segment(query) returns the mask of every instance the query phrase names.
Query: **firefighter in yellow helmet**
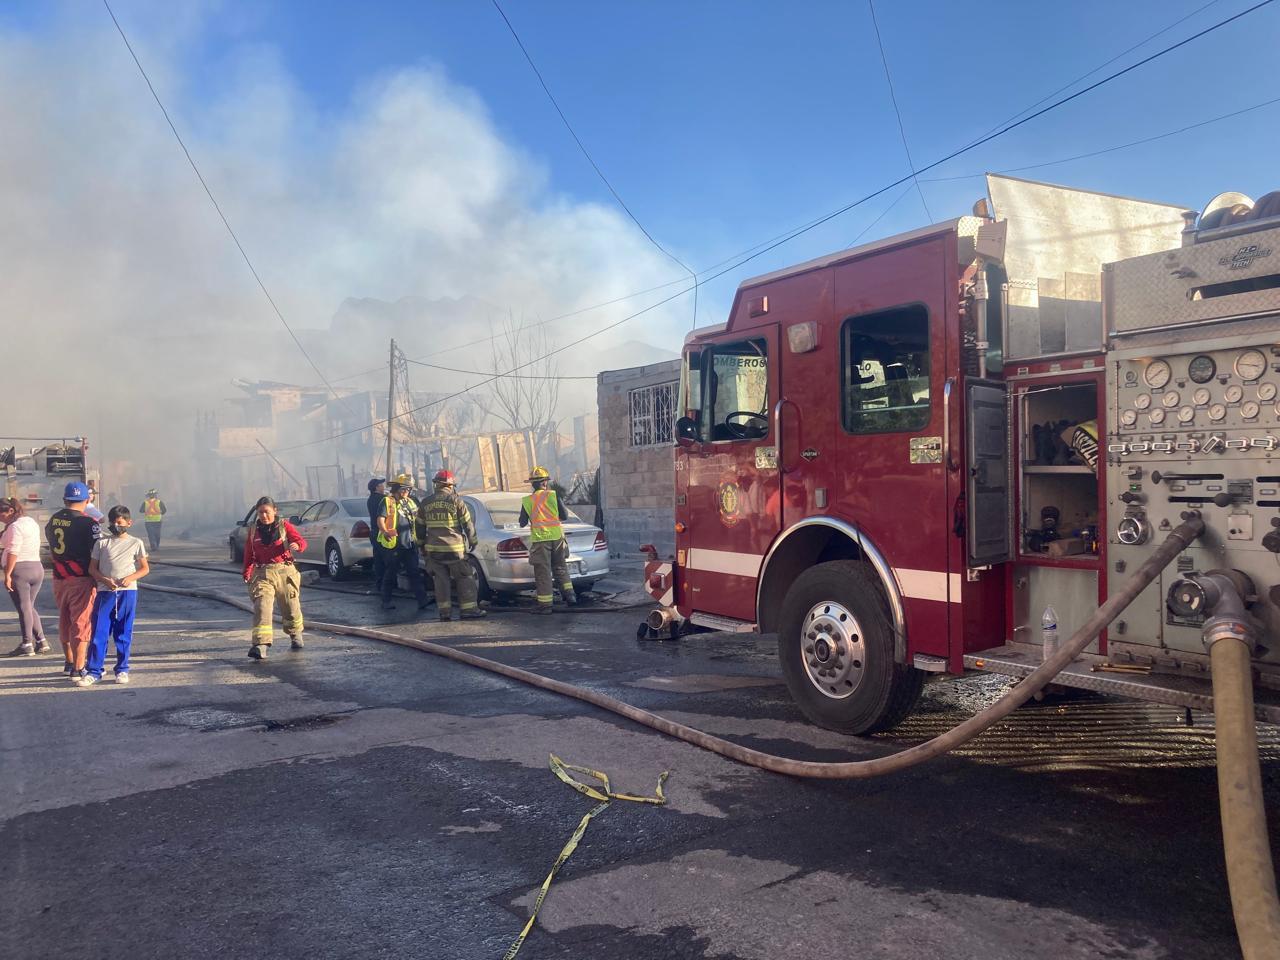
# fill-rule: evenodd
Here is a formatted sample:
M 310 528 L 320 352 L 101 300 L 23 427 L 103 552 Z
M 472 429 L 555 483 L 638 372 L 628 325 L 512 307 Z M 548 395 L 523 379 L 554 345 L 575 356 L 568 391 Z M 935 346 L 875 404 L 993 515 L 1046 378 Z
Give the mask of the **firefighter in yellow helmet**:
M 452 593 L 455 586 L 461 619 L 478 619 L 487 615 L 477 604 L 477 578 L 466 554 L 475 548 L 477 539 L 471 516 L 466 504 L 455 492 L 455 476 L 448 470 L 442 469 L 433 476 L 434 493 L 419 505 L 415 527 L 416 540 L 424 556 L 427 570 L 433 579 L 439 620 L 445 622 L 452 621 Z
M 519 519 L 520 527 L 530 527 L 531 541 L 529 556 L 535 574 L 536 612 L 544 615 L 552 613 L 555 587 L 559 587 L 566 603 L 573 606 L 577 600 L 567 566 L 568 549 L 561 523 L 569 519 L 566 509 L 559 501 L 556 491 L 550 489 L 550 476 L 546 468 L 534 467 L 529 479 L 533 492 L 524 498 Z

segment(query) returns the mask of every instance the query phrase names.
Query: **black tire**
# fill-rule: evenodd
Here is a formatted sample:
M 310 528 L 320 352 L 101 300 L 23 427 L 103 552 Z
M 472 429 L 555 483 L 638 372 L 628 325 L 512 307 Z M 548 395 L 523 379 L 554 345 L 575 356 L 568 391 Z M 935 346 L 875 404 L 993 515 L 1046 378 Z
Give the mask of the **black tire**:
M 473 556 L 468 556 L 468 561 L 476 575 L 477 583 L 477 600 L 480 602 L 490 602 L 493 598 L 493 591 L 488 583 L 483 570 L 478 560 Z
M 848 734 L 857 735 L 890 729 L 910 713 L 921 693 L 924 673 L 894 660 L 894 635 L 887 607 L 879 582 L 863 563 L 843 559 L 809 568 L 795 580 L 783 600 L 779 624 L 779 658 L 788 689 L 804 716 L 818 726 Z M 810 656 L 805 653 L 806 621 L 813 613 L 818 617 L 809 627 L 838 616 L 841 609 L 852 617 L 848 636 L 861 639 L 860 655 L 856 658 L 845 649 L 828 644 Z M 862 672 L 851 680 L 843 673 L 832 673 L 832 686 L 826 678 L 811 677 L 805 657 L 816 663 L 819 654 L 827 654 L 832 665 L 844 663 L 837 650 Z M 820 627 L 816 631 L 819 641 L 825 636 Z M 827 694 L 817 686 L 821 678 Z
M 345 563 L 339 546 L 335 541 L 331 540 L 326 543 L 325 552 L 325 571 L 333 580 L 342 580 L 346 579 L 349 569 Z

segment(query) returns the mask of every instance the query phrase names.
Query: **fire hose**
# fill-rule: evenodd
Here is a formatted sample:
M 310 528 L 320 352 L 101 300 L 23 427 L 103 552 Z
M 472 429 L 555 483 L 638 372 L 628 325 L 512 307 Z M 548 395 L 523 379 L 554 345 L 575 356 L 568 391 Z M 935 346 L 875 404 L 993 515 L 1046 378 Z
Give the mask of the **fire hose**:
M 1050 657 L 990 707 L 930 740 L 887 756 L 848 762 L 803 761 L 768 754 L 715 736 L 626 703 L 604 693 L 540 675 L 444 645 L 371 628 L 312 621 L 311 627 L 327 632 L 382 641 L 416 649 L 608 710 L 642 725 L 737 762 L 787 776 L 822 779 L 865 779 L 901 771 L 960 747 L 1023 705 L 1065 668 L 1205 529 L 1199 514 L 1191 511 L 1113 595 Z M 1280 960 L 1280 929 L 1280 916 L 1265 824 L 1254 720 L 1248 650 L 1242 642 L 1216 642 L 1212 652 L 1224 840 L 1233 903 L 1245 960 Z M 152 590 L 205 598 L 252 611 L 251 604 L 211 590 L 140 584 Z

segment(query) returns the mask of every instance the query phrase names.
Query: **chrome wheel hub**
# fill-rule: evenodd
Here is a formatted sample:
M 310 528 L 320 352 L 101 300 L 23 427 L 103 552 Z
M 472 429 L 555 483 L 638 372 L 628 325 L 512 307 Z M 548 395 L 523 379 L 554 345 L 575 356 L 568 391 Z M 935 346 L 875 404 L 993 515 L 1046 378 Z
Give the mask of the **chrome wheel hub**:
M 801 641 L 802 660 L 809 680 L 823 695 L 835 699 L 846 699 L 856 691 L 864 675 L 865 659 L 865 646 L 860 625 L 851 612 L 839 603 L 823 602 L 812 607 L 802 622 Z

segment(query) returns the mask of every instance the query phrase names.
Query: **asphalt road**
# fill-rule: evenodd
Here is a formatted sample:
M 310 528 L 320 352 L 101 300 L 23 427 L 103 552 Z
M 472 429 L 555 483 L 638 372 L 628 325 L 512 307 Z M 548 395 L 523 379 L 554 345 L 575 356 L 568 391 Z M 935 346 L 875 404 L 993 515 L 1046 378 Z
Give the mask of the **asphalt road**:
M 7 958 L 500 958 L 525 921 L 537 885 L 591 803 L 548 771 L 548 754 L 609 772 L 617 790 L 650 794 L 662 770 L 671 770 L 665 807 L 616 802 L 595 820 L 551 892 L 521 958 L 975 958 L 1237 958 L 1221 855 L 1209 717 L 1186 729 L 1177 710 L 1092 698 L 1034 703 L 957 754 L 891 778 L 862 782 L 798 782 L 742 767 L 580 704 L 395 645 L 311 633 L 301 654 L 279 645 L 265 665 L 247 660 L 248 616 L 222 603 L 144 592 L 131 685 L 74 689 L 62 679 L 56 658 L 0 660 L 0 956 Z M 781 685 L 770 638 L 699 634 L 674 643 L 636 640 L 637 611 L 530 618 L 519 607 L 467 625 L 412 619 L 410 601 L 387 618 L 360 583 L 304 591 L 307 616 L 384 625 L 595 688 L 761 750 L 822 760 L 876 756 L 932 735 L 999 695 L 1002 680 L 987 677 L 931 684 L 919 711 L 892 735 L 856 741 L 805 726 Z M 244 591 L 215 551 L 183 546 L 160 554 L 208 568 L 157 566 L 154 582 Z M 1280 836 L 1280 737 L 1266 729 L 1264 774 L 1275 838 Z M 5 607 L 0 638 L 9 647 L 17 620 Z

